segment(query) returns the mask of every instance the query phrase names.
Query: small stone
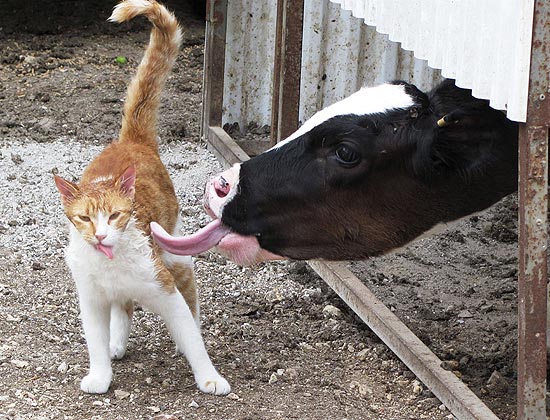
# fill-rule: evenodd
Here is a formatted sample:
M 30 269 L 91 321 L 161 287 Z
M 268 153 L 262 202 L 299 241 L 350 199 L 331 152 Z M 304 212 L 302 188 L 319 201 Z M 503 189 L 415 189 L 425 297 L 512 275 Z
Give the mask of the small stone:
M 297 378 L 298 376 L 298 371 L 294 368 L 287 368 L 285 372 L 285 376 L 292 380 Z
M 241 398 L 238 395 L 232 392 L 227 395 L 228 400 L 229 399 L 234 400 L 238 400 Z
M 24 162 L 23 161 L 23 160 L 19 154 L 13 154 L 12 152 L 11 157 L 12 162 L 18 165 Z
M 152 385 L 152 378 L 150 377 L 146 377 L 145 380 L 146 383 L 150 385 L 151 383 Z
M 28 55 L 30 56 L 25 56 L 23 63 L 29 65 L 34 65 L 38 62 L 38 58 L 34 56 L 32 56 Z
M 423 392 L 423 388 L 420 383 L 420 382 L 416 380 L 412 382 L 413 388 L 413 390 L 412 391 L 414 395 L 419 395 Z
M 357 358 L 362 361 L 366 360 L 367 357 L 369 352 L 369 349 L 365 348 L 357 353 Z
M 309 344 L 304 342 L 300 342 L 302 343 L 299 343 L 299 347 L 303 349 L 303 350 L 307 350 L 309 351 L 315 349 Z
M 65 374 L 67 372 L 68 368 L 68 366 L 66 362 L 63 362 L 58 366 L 57 371 L 63 374 Z
M 361 397 L 365 397 L 367 395 L 372 392 L 366 385 L 357 381 L 351 381 L 350 384 L 350 389 L 353 390 L 357 390 L 357 392 Z
M 150 410 L 154 413 L 157 413 L 161 411 L 161 409 L 157 406 L 149 406 L 146 408 Z
M 268 384 L 273 384 L 277 382 L 278 381 L 278 377 L 276 373 L 272 373 L 270 377 L 268 382 L 270 383 Z
M 285 369 L 277 369 L 276 373 L 277 373 L 278 376 L 282 376 L 285 372 Z
M 154 417 L 153 416 L 153 420 L 180 420 L 175 415 L 165 414 L 161 414 Z
M 28 366 L 29 366 L 29 362 L 15 359 L 10 361 L 12 362 L 11 363 L 18 368 L 24 368 Z
M 283 300 L 283 296 L 278 288 L 277 288 L 270 291 L 266 294 L 266 300 L 270 302 L 271 303 L 277 303 Z
M 342 314 L 341 310 L 332 305 L 329 304 L 324 307 L 322 311 L 326 316 L 329 316 L 335 318 L 339 318 L 343 315 Z
M 498 394 L 505 393 L 508 389 L 508 383 L 504 377 L 496 369 L 491 375 L 487 382 L 487 389 L 493 393 Z
M 441 368 L 450 371 L 458 370 L 459 366 L 459 362 L 455 360 L 446 360 L 448 361 L 443 361 L 441 364 Z
M 126 391 L 117 389 L 117 390 L 114 391 L 115 398 L 122 400 L 130 396 L 130 393 Z
M 199 408 L 199 404 L 195 401 L 193 399 L 189 405 L 189 407 L 195 408 Z
M 469 311 L 466 309 L 467 310 L 462 310 L 458 315 L 459 318 L 473 318 L 473 314 Z
M 103 406 L 103 402 L 98 400 L 96 400 L 92 402 L 92 405 L 95 406 Z
M 32 269 L 36 271 L 43 270 L 46 268 L 39 262 L 33 262 L 32 265 Z

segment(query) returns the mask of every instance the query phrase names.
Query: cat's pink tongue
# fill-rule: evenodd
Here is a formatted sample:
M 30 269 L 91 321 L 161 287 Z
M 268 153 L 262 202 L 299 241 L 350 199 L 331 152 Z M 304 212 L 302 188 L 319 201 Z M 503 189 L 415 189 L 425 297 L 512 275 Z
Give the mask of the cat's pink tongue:
M 113 259 L 113 256 L 112 247 L 106 246 L 102 244 L 96 244 L 95 246 L 97 250 L 101 252 L 106 255 L 108 259 Z
M 184 237 L 175 237 L 168 234 L 157 222 L 152 222 L 150 226 L 152 235 L 155 241 L 164 249 L 171 253 L 179 255 L 195 255 L 206 251 L 217 245 L 230 231 L 227 227 L 223 226 L 219 219 L 215 219 L 206 226 L 195 233 Z

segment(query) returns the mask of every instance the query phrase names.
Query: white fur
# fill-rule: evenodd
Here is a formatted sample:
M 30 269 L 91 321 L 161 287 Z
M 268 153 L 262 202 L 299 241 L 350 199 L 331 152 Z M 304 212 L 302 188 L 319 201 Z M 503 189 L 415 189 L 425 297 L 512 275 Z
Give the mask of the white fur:
M 111 176 L 101 176 L 96 178 L 91 181 L 93 183 L 98 183 L 106 181 L 109 181 L 113 179 L 113 177 Z
M 134 14 L 144 14 L 151 6 L 151 2 L 144 0 L 127 0 L 120 3 L 115 6 L 111 16 L 107 20 L 111 22 L 116 22 L 120 23 L 124 21 L 125 11 L 124 9 L 129 9 L 136 12 Z
M 130 322 L 123 308 L 125 303 L 136 300 L 160 315 L 165 321 L 178 349 L 183 351 L 193 371 L 197 385 L 202 391 L 219 395 L 226 394 L 231 390 L 226 380 L 217 373 L 208 356 L 196 321 L 180 292 L 176 290 L 170 293 L 162 289 L 156 278 L 156 272 L 152 259 L 152 252 L 147 238 L 136 226 L 133 218 L 113 246 L 114 259 L 110 260 L 83 239 L 79 232 L 71 224 L 70 229 L 70 241 L 66 254 L 66 260 L 71 271 L 78 290 L 82 320 L 90 358 L 90 372 L 82 379 L 81 388 L 86 393 L 103 393 L 107 391 L 112 379 L 111 357 L 118 358 L 122 357 L 126 349 L 130 327 Z M 162 255 L 167 262 L 175 262 L 173 258 Z M 191 264 L 190 258 L 178 260 Z
M 299 129 L 286 139 L 270 149 L 276 149 L 308 132 L 315 127 L 332 118 L 341 115 L 363 115 L 387 112 L 388 110 L 406 108 L 414 105 L 414 101 L 412 97 L 405 92 L 405 87 L 401 85 L 384 84 L 374 87 L 365 87 L 346 98 L 327 107 L 316 113 L 302 125 Z

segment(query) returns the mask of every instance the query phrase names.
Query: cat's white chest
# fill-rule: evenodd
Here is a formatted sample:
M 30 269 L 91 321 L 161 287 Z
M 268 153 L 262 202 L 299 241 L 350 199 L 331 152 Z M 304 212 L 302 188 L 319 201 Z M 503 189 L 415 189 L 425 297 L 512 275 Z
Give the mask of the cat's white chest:
M 72 272 L 75 281 L 79 289 L 91 287 L 103 294 L 109 301 L 117 301 L 131 299 L 139 299 L 141 294 L 152 288 L 157 289 L 156 272 L 152 258 L 152 251 L 147 238 L 132 222 L 127 228 L 113 249 L 114 259 L 109 259 L 84 240 L 78 231 L 71 225 L 70 230 L 70 240 L 66 255 L 66 261 Z

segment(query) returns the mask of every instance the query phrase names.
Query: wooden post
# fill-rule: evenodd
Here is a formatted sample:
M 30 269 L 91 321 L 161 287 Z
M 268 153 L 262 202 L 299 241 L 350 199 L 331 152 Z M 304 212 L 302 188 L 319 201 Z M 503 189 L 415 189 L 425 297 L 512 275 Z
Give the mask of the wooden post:
M 301 67 L 304 0 L 277 0 L 277 14 L 273 87 L 271 134 L 271 146 L 290 135 L 298 128 L 299 118 L 300 92 Z

